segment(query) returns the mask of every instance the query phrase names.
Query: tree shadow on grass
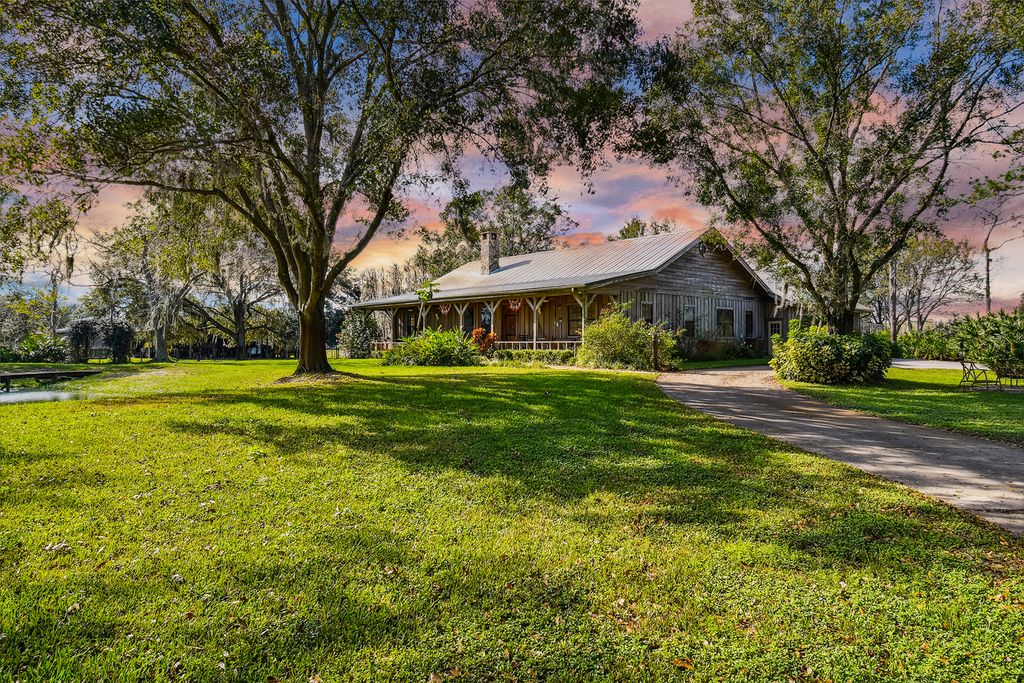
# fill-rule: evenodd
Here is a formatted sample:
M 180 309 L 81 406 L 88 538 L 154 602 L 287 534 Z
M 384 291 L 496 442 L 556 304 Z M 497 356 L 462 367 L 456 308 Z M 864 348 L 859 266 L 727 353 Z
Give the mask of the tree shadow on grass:
M 640 504 L 649 520 L 637 519 L 639 526 L 685 525 L 728 538 L 740 534 L 755 541 L 778 544 L 797 550 L 819 565 L 891 563 L 894 548 L 925 563 L 940 563 L 949 558 L 933 550 L 951 549 L 983 538 L 990 542 L 1000 533 L 950 511 L 943 505 L 851 469 L 816 460 L 816 456 L 794 456 L 794 448 L 684 409 L 641 379 L 593 373 L 549 372 L 530 375 L 491 374 L 378 377 L 320 388 L 246 393 L 212 399 L 221 410 L 219 418 L 175 419 L 169 426 L 192 438 L 225 433 L 285 457 L 295 467 L 307 466 L 311 451 L 344 450 L 397 460 L 412 473 L 456 472 L 469 477 L 501 479 L 509 499 L 537 500 L 570 507 L 595 494 L 604 493 Z M 595 525 L 620 523 L 615 514 L 589 512 L 580 517 Z M 891 510 L 875 500 L 902 498 Z M 320 457 L 311 466 L 322 467 Z
M 673 553 L 704 553 L 727 574 L 740 576 L 760 564 L 785 575 L 869 566 L 881 575 L 929 585 L 931 574 L 953 569 L 975 573 L 987 571 L 977 556 L 998 546 L 998 534 L 938 504 L 861 473 L 685 409 L 643 379 L 575 372 L 512 375 L 480 372 L 469 375 L 409 375 L 299 387 L 279 386 L 241 392 L 207 392 L 142 398 L 164 445 L 168 433 L 196 452 L 216 453 L 212 444 L 237 442 L 275 457 L 302 482 L 325 480 L 357 458 L 360 464 L 393 467 L 433 486 L 465 492 L 464 505 L 490 508 L 479 525 L 495 523 L 494 534 L 511 533 L 535 514 L 559 529 L 504 548 L 492 538 L 447 540 L 429 494 L 378 514 L 371 505 L 355 520 L 314 511 L 307 519 L 315 525 L 284 539 L 271 517 L 278 508 L 249 500 L 251 517 L 267 516 L 269 547 L 247 538 L 225 555 L 199 553 L 205 540 L 195 540 L 178 563 L 130 549 L 123 567 L 69 564 L 41 578 L 22 571 L 16 585 L 29 609 L 0 640 L 0 661 L 28 667 L 44 679 L 61 664 L 85 662 L 103 677 L 213 679 L 236 668 L 252 679 L 287 678 L 306 680 L 327 660 L 340 672 L 371 662 L 379 679 L 388 679 L 388 666 L 414 680 L 459 666 L 481 679 L 557 677 L 570 658 L 582 678 L 602 676 L 625 658 L 661 656 L 633 636 L 628 604 L 612 615 L 594 592 L 595 576 L 620 568 L 596 554 L 562 566 L 541 556 L 532 543 L 581 543 L 575 534 L 618 544 L 628 557 L 654 545 Z M 642 581 L 642 589 L 623 576 L 608 580 L 611 590 L 647 590 L 659 602 L 689 587 Z M 43 487 L 103 488 L 109 482 L 70 470 Z M 192 503 L 180 502 L 173 518 L 189 524 L 181 535 L 215 537 L 223 533 L 187 519 Z M 163 495 L 141 501 L 146 527 L 156 524 L 153 512 Z M 477 652 L 499 647 L 512 651 L 502 664 Z M 233 514 L 230 486 L 218 495 L 226 515 Z M 182 464 L 199 470 L 217 465 L 199 458 Z M 295 488 L 293 505 L 306 504 L 308 491 Z M 534 671 L 515 669 L 517 657 Z M 204 481 L 189 481 L 198 496 Z M 130 419 L 130 404 L 117 419 Z M 167 416 L 151 409 L 167 404 Z M 783 678 L 783 669 L 762 674 Z M 427 515 L 436 525 L 417 524 Z
M 384 675 L 389 664 L 423 680 L 429 673 L 469 666 L 486 679 L 502 670 L 475 652 L 459 654 L 450 641 L 463 638 L 450 625 L 472 618 L 474 638 L 488 637 L 510 649 L 535 654 L 540 646 L 556 652 L 530 662 L 534 678 L 558 675 L 568 654 L 589 665 L 596 676 L 623 645 L 632 654 L 633 644 L 604 636 L 594 618 L 593 593 L 571 574 L 552 576 L 525 554 L 512 558 L 482 554 L 453 565 L 429 561 L 390 529 L 364 521 L 358 528 L 334 528 L 327 544 L 311 538 L 286 552 L 219 558 L 192 555 L 181 562 L 130 563 L 102 572 L 73 567 L 70 571 L 20 584 L 18 589 L 60 598 L 49 602 L 25 601 L 25 609 L 0 640 L 0 658 L 8 672 L 46 680 L 69 677 L 69 663 L 74 663 L 74 675 L 95 678 L 218 680 L 235 669 L 248 680 L 309 679 L 329 660 L 335 670 L 366 669 L 366 660 L 378 657 Z M 415 657 L 391 662 L 390 653 L 407 647 Z

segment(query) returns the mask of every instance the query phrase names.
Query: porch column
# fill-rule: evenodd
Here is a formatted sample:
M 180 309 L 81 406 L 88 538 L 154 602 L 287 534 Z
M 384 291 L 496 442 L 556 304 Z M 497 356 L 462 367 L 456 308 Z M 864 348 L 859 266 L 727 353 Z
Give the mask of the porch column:
M 532 297 L 527 299 L 528 304 L 532 310 L 533 324 L 533 349 L 537 350 L 538 319 L 538 313 L 541 306 L 547 301 L 547 297 Z
M 463 329 L 464 314 L 470 305 L 470 302 L 466 302 L 462 303 L 455 303 L 454 306 L 458 319 L 456 328 L 461 332 Z
M 431 307 L 431 304 L 423 302 L 419 303 L 419 317 L 418 324 L 419 322 L 420 331 L 425 331 L 426 327 L 427 316 Z
M 582 310 L 581 323 L 581 337 L 585 327 L 587 315 L 590 306 L 597 298 L 598 294 L 587 294 L 585 291 L 578 294 L 574 292 L 573 297 L 580 306 Z
M 498 333 L 498 324 L 496 312 L 500 306 L 502 301 L 501 299 L 496 299 L 494 300 L 484 301 L 483 306 L 489 311 L 491 319 L 491 330 L 497 337 Z

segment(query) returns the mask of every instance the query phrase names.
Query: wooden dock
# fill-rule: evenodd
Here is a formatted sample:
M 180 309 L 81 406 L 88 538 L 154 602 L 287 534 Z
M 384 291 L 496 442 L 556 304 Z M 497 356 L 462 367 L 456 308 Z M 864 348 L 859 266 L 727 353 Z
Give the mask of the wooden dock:
M 33 379 L 45 381 L 56 381 L 68 379 L 76 379 L 101 373 L 100 370 L 49 370 L 27 371 L 5 372 L 0 371 L 0 387 L 5 393 L 10 391 L 12 381 L 22 379 Z

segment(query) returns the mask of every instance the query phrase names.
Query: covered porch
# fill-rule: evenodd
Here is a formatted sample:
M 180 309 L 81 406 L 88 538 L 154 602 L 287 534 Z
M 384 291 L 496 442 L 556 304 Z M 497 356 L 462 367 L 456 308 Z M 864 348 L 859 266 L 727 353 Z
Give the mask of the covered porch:
M 516 350 L 573 350 L 581 344 L 583 331 L 587 323 L 596 319 L 601 309 L 616 299 L 613 295 L 595 292 L 564 290 L 503 297 L 436 300 L 391 306 L 366 306 L 378 316 L 385 339 L 374 344 L 375 350 L 383 350 L 426 328 L 461 331 L 467 335 L 479 327 L 497 336 L 494 348 Z

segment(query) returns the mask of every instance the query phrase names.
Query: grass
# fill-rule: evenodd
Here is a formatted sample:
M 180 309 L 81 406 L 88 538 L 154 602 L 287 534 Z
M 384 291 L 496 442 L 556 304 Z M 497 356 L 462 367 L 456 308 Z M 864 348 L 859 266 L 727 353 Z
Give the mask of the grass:
M 928 370 L 891 368 L 884 382 L 866 385 L 829 386 L 792 382 L 783 382 L 789 388 L 836 405 L 901 421 L 956 431 L 1024 445 L 1024 393 L 1008 391 L 961 391 L 958 386 L 962 373 L 958 370 Z
M 115 378 L 103 376 L 76 382 L 96 400 L 0 406 L 0 677 L 24 680 L 399 680 L 666 680 L 826 680 L 1007 681 L 1024 676 L 1024 542 L 909 490 L 690 411 L 663 396 L 649 375 L 487 367 L 460 369 L 384 368 L 366 360 L 336 363 L 347 374 L 337 381 L 274 383 L 293 367 L 285 362 L 177 364 Z

